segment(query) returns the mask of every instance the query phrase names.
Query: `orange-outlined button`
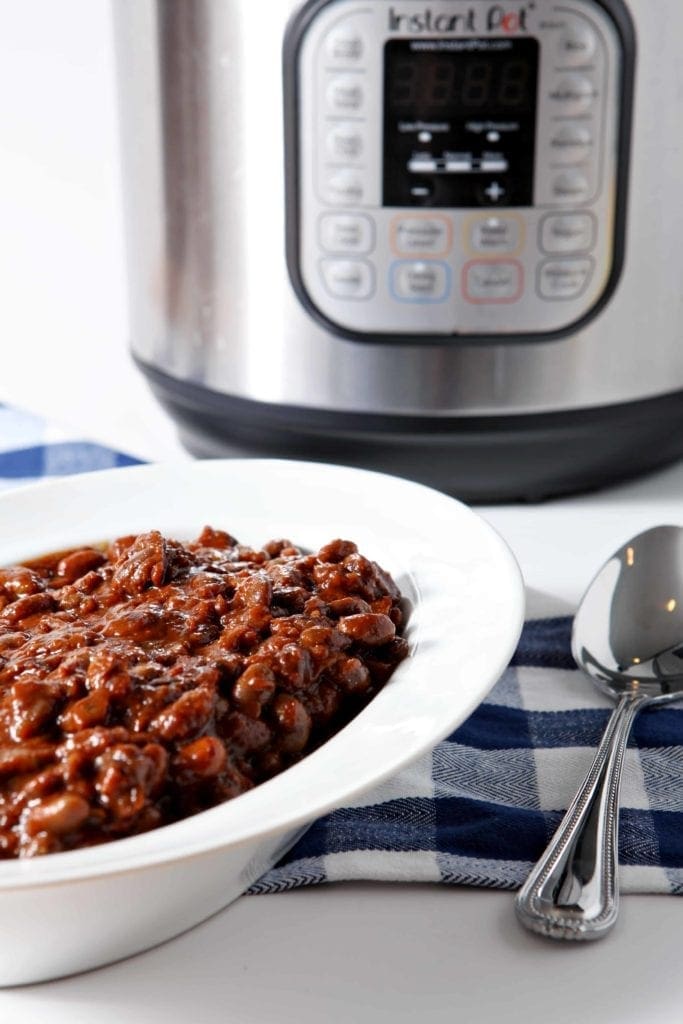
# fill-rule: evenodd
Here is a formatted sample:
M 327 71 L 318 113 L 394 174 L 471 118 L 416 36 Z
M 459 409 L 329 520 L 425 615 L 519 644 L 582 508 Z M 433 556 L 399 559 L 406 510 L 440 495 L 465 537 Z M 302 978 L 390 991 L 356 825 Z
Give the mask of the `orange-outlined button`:
M 462 292 L 467 301 L 474 304 L 489 304 L 512 303 L 518 301 L 524 290 L 524 272 L 521 263 L 515 260 L 472 260 L 464 265 L 462 273 Z
M 451 251 L 453 242 L 453 229 L 451 220 L 445 216 L 412 214 L 395 216 L 391 222 L 390 235 L 390 243 L 394 254 L 401 256 L 445 256 Z
M 526 225 L 523 216 L 508 211 L 499 213 L 493 211 L 483 214 L 474 214 L 467 218 L 464 224 L 464 234 L 463 243 L 466 252 L 473 256 L 502 255 L 510 257 L 518 255 L 525 241 Z

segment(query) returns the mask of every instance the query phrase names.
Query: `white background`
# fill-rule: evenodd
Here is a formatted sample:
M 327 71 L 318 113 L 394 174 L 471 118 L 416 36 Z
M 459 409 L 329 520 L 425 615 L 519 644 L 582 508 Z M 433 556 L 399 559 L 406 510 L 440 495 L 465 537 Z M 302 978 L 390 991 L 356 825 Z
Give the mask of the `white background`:
M 673 1024 L 682 1018 L 683 984 L 679 952 L 683 927 L 683 904 L 671 897 L 626 897 L 618 930 L 604 943 L 584 947 L 553 945 L 521 932 L 513 917 L 510 894 L 420 886 L 346 885 L 243 900 L 187 935 L 130 961 L 71 979 L 0 993 L 0 1022 L 71 1024 L 265 1022 L 429 1022 L 575 1021 L 638 1024 Z M 54 418 L 106 443 L 150 459 L 185 458 L 170 423 L 155 404 L 127 356 L 125 287 L 111 30 L 106 0 L 0 0 L 0 397 Z M 483 510 L 513 546 L 530 584 L 574 603 L 597 564 L 630 533 L 657 522 L 683 520 L 683 466 L 611 492 L 542 506 Z
M 126 293 L 111 12 L 108 0 L 0 0 L 0 285 L 2 328 L 0 376 L 0 399 L 11 400 L 80 428 L 86 423 L 99 440 L 114 442 L 140 457 L 161 458 L 182 452 L 162 413 L 149 401 L 147 387 L 128 359 Z

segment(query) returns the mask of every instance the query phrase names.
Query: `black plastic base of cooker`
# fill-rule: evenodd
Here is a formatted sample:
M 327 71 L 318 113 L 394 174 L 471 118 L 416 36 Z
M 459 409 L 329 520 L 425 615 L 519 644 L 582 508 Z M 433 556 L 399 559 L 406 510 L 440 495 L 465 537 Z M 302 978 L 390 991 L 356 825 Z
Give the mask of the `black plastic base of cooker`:
M 155 394 L 178 423 L 181 441 L 191 453 L 201 457 L 249 456 L 291 458 L 338 463 L 391 473 L 424 483 L 469 502 L 537 501 L 555 496 L 604 487 L 683 458 L 683 391 L 626 404 L 545 414 L 480 417 L 444 417 L 436 418 L 329 412 L 290 406 L 276 406 L 229 396 L 173 378 L 138 360 Z

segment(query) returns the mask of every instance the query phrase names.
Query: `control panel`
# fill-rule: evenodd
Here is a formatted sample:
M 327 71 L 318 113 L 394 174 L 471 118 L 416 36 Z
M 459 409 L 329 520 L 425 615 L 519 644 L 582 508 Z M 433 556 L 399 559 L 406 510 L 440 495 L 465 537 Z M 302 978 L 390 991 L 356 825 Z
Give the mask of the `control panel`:
M 593 0 L 535 0 L 507 4 L 460 0 L 433 2 L 330 0 L 313 4 L 302 26 L 294 53 L 296 141 L 292 167 L 297 244 L 290 251 L 290 270 L 303 298 L 330 327 L 350 336 L 467 337 L 553 335 L 587 316 L 604 294 L 614 268 L 623 98 L 620 88 L 627 60 L 616 25 L 604 2 Z

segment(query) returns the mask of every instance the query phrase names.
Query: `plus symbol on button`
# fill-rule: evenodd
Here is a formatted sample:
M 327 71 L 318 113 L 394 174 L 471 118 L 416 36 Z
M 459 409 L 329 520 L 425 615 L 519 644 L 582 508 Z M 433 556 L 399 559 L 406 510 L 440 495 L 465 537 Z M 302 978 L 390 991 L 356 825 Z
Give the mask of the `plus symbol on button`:
M 493 182 L 485 189 L 485 193 L 493 202 L 497 202 L 505 193 L 505 189 L 497 182 Z

